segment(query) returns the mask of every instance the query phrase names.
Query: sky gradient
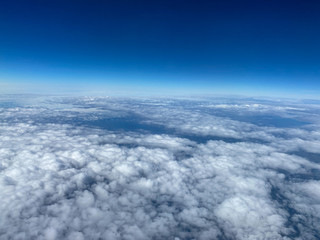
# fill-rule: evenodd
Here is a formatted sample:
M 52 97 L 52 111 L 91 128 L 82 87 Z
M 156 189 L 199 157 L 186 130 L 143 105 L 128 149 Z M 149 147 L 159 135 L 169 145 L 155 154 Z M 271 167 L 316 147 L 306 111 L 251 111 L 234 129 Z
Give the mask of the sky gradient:
M 135 92 L 168 93 L 243 94 L 313 97 L 320 95 L 320 1 L 314 1 L 163 1 L 71 1 L 1 1 L 0 7 L 0 92 L 12 93 L 19 92 L 48 92 L 52 93 L 97 91 L 108 93 L 115 92 L 130 93 Z

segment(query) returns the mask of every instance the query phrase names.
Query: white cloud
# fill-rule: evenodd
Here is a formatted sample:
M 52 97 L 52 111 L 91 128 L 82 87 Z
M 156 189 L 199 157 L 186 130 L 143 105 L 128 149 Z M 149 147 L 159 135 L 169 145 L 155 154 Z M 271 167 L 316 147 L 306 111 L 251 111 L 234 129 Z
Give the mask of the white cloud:
M 214 140 L 198 143 L 174 134 L 164 133 L 114 131 L 62 123 L 54 124 L 40 121 L 55 116 L 63 116 L 63 109 L 52 113 L 49 105 L 46 109 L 38 108 L 2 109 L 0 128 L 0 157 L 1 161 L 0 188 L 0 239 L 190 239 L 291 239 L 294 235 L 298 239 L 315 239 L 319 237 L 320 204 L 318 196 L 319 180 L 312 178 L 314 172 L 319 171 L 320 164 L 295 155 L 291 152 L 300 148 L 314 153 L 319 140 L 319 134 L 313 129 L 289 129 L 262 127 L 223 117 L 217 117 L 201 111 L 194 113 L 186 106 L 167 100 L 158 101 L 135 100 L 130 108 L 145 118 L 141 121 L 161 124 L 184 133 L 203 134 L 237 138 L 239 142 L 229 142 Z M 120 109 L 126 112 L 110 116 L 127 116 L 127 100 L 97 99 L 83 99 L 95 109 L 105 104 L 108 112 Z M 86 106 L 80 98 L 75 103 Z M 79 115 L 89 120 L 93 116 Z M 261 139 L 252 143 L 251 138 Z M 252 107 L 260 109 L 260 104 Z M 93 110 L 87 114 L 94 114 Z

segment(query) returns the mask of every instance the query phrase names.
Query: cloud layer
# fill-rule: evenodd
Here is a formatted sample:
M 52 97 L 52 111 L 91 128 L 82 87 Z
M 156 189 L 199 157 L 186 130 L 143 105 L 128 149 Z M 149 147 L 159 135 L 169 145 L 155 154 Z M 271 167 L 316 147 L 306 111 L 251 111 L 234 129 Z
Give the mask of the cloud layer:
M 299 103 L 276 104 L 272 102 L 239 99 L 236 104 L 228 99 L 202 99 L 192 100 L 163 99 L 153 100 L 147 99 L 71 98 L 45 100 L 42 105 L 6 106 L 0 110 L 0 172 L 0 239 L 320 239 L 320 176 L 320 139 L 319 124 L 314 116 L 318 113 L 318 106 Z M 291 119 L 286 127 L 258 123 L 252 120 L 266 115 L 278 119 Z M 258 117 L 245 119 L 242 114 Z M 309 123 L 297 126 L 296 122 Z

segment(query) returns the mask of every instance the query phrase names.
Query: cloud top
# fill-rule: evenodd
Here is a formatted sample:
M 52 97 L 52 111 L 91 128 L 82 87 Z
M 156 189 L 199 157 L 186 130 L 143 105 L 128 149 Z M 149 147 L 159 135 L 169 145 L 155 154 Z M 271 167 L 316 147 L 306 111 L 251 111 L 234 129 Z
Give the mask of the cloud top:
M 0 138 L 0 192 L 0 239 L 7 239 L 303 239 L 319 239 L 320 205 L 318 194 L 320 166 L 316 156 L 320 156 L 320 134 L 317 121 L 314 117 L 318 110 L 317 106 L 288 103 L 282 106 L 258 101 L 252 104 L 240 99 L 236 106 L 227 100 L 209 99 L 205 100 L 147 99 L 78 98 L 74 99 L 53 99 L 41 105 L 9 106 L 1 108 Z M 239 115 L 249 113 L 255 116 L 261 116 L 266 114 L 308 123 L 304 125 L 283 127 L 261 125 L 251 121 L 244 121 Z M 91 124 L 102 119 L 107 123 L 114 119 L 138 126 L 157 126 L 156 130 L 151 127 L 129 129 Z M 238 113 L 231 114 L 225 111 L 211 109 L 237 109 Z

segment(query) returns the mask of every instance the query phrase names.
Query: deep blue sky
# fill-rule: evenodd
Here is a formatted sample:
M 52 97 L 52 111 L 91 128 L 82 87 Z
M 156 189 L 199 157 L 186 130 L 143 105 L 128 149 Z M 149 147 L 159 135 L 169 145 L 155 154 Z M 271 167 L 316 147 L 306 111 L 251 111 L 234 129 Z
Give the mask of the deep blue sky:
M 320 1 L 294 0 L 287 1 L 275 0 L 193 1 L 172 0 L 168 1 L 126 1 L 122 0 L 110 1 L 53 0 L 25 1 L 6 0 L 0 2 L 0 82 L 0 86 L 8 91 L 23 90 L 37 91 L 73 89 L 77 91 L 86 89 L 103 90 L 113 89 L 131 91 L 146 89 L 157 91 L 175 90 L 183 92 L 194 91 L 210 93 L 252 93 L 268 95 L 289 93 L 299 95 L 320 95 Z

